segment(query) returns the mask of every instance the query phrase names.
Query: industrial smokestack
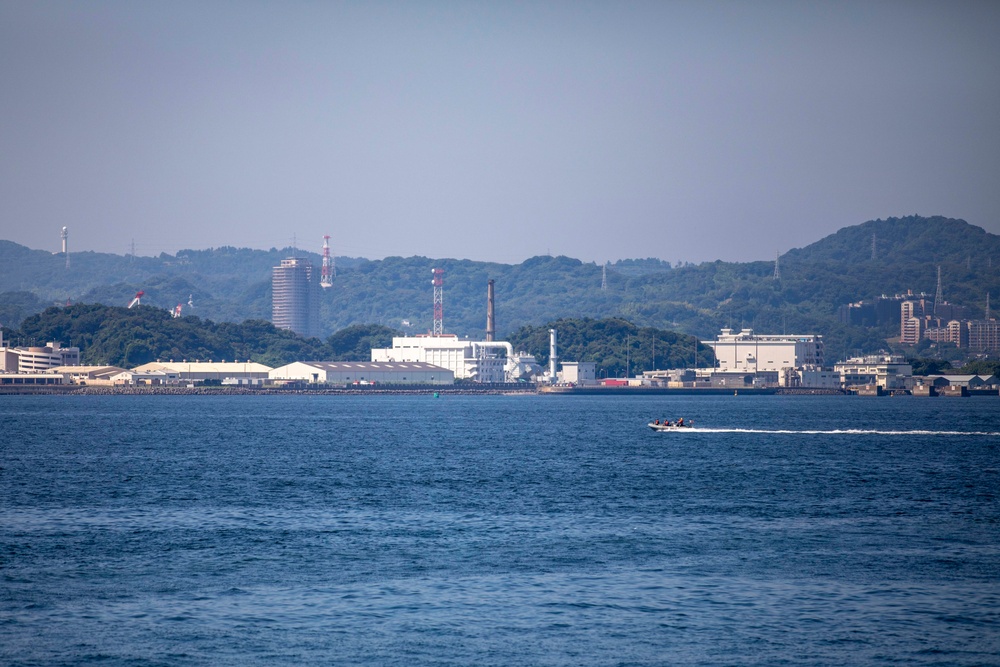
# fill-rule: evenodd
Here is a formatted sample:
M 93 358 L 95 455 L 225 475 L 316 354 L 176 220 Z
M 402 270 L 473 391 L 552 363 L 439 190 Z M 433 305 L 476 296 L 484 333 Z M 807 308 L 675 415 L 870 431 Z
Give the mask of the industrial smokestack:
M 494 300 L 494 279 L 488 279 L 487 313 L 486 334 L 486 341 L 490 342 L 494 341 L 495 337 Z
M 70 266 L 70 260 L 68 250 L 68 228 L 65 226 L 63 226 L 61 232 L 62 249 L 62 253 L 65 258 L 65 264 L 67 270 Z
M 556 368 L 557 358 L 556 335 L 556 329 L 549 329 L 550 339 L 550 358 L 549 362 L 550 370 L 550 382 L 555 384 L 557 379 Z

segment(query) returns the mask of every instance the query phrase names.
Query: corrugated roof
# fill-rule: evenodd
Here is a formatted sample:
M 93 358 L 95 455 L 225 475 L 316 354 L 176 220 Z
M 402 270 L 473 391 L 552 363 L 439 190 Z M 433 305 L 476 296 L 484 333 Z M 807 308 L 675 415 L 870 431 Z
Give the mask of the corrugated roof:
M 341 362 L 320 361 L 316 362 L 300 362 L 306 365 L 327 371 L 355 371 L 359 370 L 372 371 L 399 371 L 403 370 L 414 371 L 448 371 L 444 368 L 424 362 Z

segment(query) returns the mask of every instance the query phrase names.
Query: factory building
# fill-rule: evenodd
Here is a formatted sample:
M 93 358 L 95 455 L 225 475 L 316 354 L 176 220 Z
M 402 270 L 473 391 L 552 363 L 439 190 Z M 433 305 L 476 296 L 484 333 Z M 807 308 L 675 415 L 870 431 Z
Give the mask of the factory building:
M 280 265 L 272 269 L 272 322 L 276 328 L 289 330 L 306 337 L 319 337 L 319 277 L 313 265 L 306 259 L 293 257 L 282 260 Z
M 132 378 L 122 377 L 118 381 L 139 380 L 149 380 L 163 377 L 162 384 L 182 383 L 199 383 L 207 381 L 222 381 L 234 378 L 253 379 L 266 379 L 272 367 L 253 362 L 214 362 L 186 361 L 179 362 L 151 362 L 132 369 Z M 143 374 L 156 373 L 147 377 Z
M 370 362 L 295 362 L 270 370 L 269 377 L 272 382 L 293 381 L 301 381 L 313 384 L 355 385 L 405 384 L 438 385 L 453 385 L 455 378 L 454 373 L 448 369 L 422 362 L 394 362 L 390 363 Z
M 484 383 L 516 382 L 530 379 L 542 372 L 534 356 L 524 353 L 515 353 L 510 343 L 503 341 L 473 341 L 459 338 L 453 334 L 394 337 L 390 348 L 372 348 L 371 353 L 371 362 L 417 362 L 430 364 L 450 370 L 456 379 L 467 379 Z
M 109 385 L 114 384 L 112 377 L 127 371 L 126 369 L 114 366 L 108 366 L 90 365 L 88 366 L 62 366 L 50 369 L 45 372 L 65 375 L 71 383 L 76 384 L 99 385 Z
M 903 355 L 887 355 L 883 354 L 851 358 L 834 365 L 834 370 L 840 374 L 842 384 L 845 388 L 864 385 L 876 385 L 886 390 L 899 389 L 909 389 L 912 385 L 912 368 Z
M 558 375 L 559 381 L 563 383 L 584 386 L 597 384 L 596 372 L 597 364 L 594 362 L 573 362 L 561 361 L 562 371 Z
M 737 333 L 728 328 L 722 330 L 716 341 L 702 341 L 702 344 L 712 348 L 716 357 L 718 370 L 724 372 L 738 372 L 779 371 L 786 369 L 823 366 L 824 349 L 822 336 L 813 334 L 803 335 L 765 335 L 755 334 L 752 329 L 744 329 Z

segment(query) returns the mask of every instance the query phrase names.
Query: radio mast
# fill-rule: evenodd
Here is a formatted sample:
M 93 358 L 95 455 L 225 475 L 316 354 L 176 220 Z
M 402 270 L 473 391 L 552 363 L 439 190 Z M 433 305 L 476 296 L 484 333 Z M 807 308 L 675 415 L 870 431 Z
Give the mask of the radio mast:
M 324 238 L 320 286 L 324 288 L 332 287 L 335 274 L 335 268 L 333 259 L 330 253 L 329 243 L 330 235 L 324 235 L 323 240 Z
M 443 323 L 443 277 L 444 269 L 436 268 L 432 270 L 433 277 L 432 281 L 433 289 L 433 309 L 434 317 L 432 334 L 435 336 L 440 336 L 444 334 Z

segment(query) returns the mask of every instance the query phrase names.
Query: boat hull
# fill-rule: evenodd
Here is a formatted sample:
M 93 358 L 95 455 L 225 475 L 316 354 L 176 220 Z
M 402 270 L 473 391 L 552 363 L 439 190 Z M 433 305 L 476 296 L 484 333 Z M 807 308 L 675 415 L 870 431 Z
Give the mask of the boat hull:
M 650 423 L 648 425 L 652 430 L 657 431 L 667 431 L 688 430 L 694 427 L 692 424 L 687 424 L 680 426 L 673 424 L 669 425 Z

